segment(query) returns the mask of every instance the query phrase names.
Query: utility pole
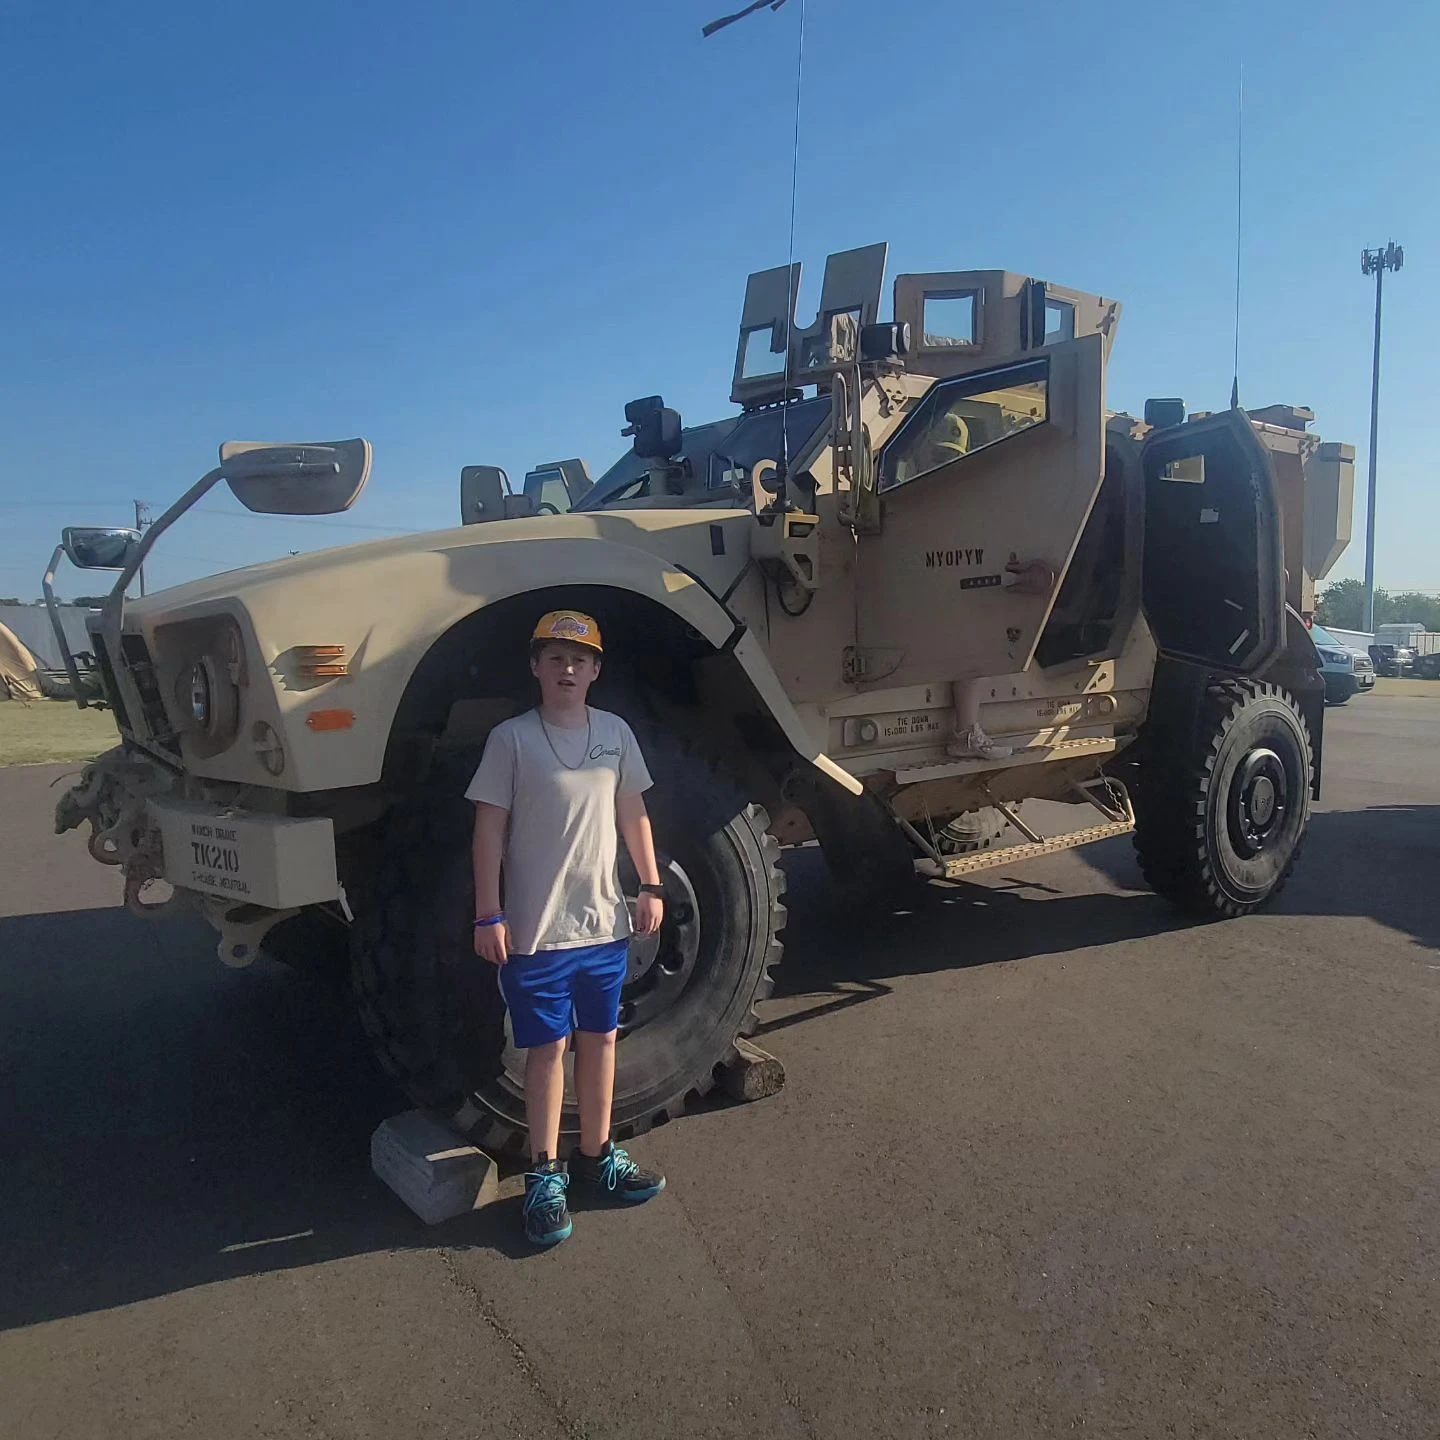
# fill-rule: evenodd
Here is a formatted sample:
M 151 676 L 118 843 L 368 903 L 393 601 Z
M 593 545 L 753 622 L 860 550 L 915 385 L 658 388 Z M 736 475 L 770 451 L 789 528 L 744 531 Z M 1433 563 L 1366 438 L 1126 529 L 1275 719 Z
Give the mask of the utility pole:
M 1362 629 L 1374 635 L 1374 568 L 1378 431 L 1378 408 L 1380 377 L 1381 331 L 1383 275 L 1387 269 L 1398 271 L 1403 265 L 1403 249 L 1391 240 L 1384 250 L 1362 250 L 1362 275 L 1374 274 L 1376 281 L 1369 460 L 1363 618 Z
M 149 505 L 137 499 L 133 501 L 135 516 L 135 529 L 142 534 L 151 522 L 149 515 Z M 145 596 L 145 583 L 144 568 L 142 564 L 138 573 L 139 588 L 141 597 Z

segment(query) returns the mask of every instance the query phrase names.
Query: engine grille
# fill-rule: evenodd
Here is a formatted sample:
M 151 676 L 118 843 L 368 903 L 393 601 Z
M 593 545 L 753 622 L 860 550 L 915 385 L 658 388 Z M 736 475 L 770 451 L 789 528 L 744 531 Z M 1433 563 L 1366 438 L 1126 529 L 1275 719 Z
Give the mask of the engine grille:
M 172 727 L 162 700 L 157 673 L 144 638 L 137 634 L 123 634 L 121 640 L 121 659 L 139 695 L 141 710 L 139 716 L 132 716 L 125 704 L 115 676 L 113 662 L 103 633 L 96 629 L 90 632 L 107 699 L 111 703 L 120 730 L 135 739 L 161 748 L 178 758 L 180 754 L 179 740 Z

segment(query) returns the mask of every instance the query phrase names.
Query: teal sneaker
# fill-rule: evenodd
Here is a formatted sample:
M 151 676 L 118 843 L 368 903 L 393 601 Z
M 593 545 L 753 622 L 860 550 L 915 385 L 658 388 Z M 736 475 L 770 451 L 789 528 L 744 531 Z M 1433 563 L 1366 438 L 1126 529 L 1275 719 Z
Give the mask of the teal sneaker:
M 526 1239 L 532 1244 L 541 1247 L 553 1246 L 570 1237 L 573 1228 L 566 1202 L 566 1195 L 569 1179 L 562 1162 L 541 1156 L 533 1170 L 525 1174 L 525 1195 L 522 1208 L 522 1215 Z
M 665 1177 L 657 1171 L 647 1171 L 632 1159 L 625 1150 L 608 1142 L 599 1157 L 587 1156 L 577 1149 L 570 1158 L 570 1174 L 577 1187 L 577 1194 L 592 1202 L 630 1204 L 642 1203 L 655 1197 L 666 1187 Z

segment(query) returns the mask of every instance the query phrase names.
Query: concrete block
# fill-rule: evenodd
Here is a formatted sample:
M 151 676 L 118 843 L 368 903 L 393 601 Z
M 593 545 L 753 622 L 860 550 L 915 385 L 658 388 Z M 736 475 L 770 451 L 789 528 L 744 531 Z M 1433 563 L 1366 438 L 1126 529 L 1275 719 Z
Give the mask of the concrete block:
M 371 1135 L 371 1162 L 373 1171 L 426 1224 L 436 1224 L 480 1208 L 495 1198 L 498 1188 L 497 1166 L 488 1156 L 459 1136 L 440 1119 L 427 1111 L 411 1110 L 383 1121 Z
M 743 1037 L 736 1040 L 736 1057 L 725 1065 L 721 1077 L 722 1088 L 734 1099 L 748 1102 L 772 1096 L 784 1088 L 785 1072 L 781 1061 Z

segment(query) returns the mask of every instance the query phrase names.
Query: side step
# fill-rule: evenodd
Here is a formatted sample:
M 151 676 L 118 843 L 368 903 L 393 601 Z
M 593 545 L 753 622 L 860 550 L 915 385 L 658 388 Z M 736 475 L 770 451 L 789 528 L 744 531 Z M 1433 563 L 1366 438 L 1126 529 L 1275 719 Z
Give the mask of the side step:
M 919 873 L 952 880 L 983 870 L 1007 866 L 1133 832 L 1135 825 L 1133 818 L 1094 826 L 1039 841 L 955 856 L 947 856 L 940 860 L 924 859 L 915 861 Z

